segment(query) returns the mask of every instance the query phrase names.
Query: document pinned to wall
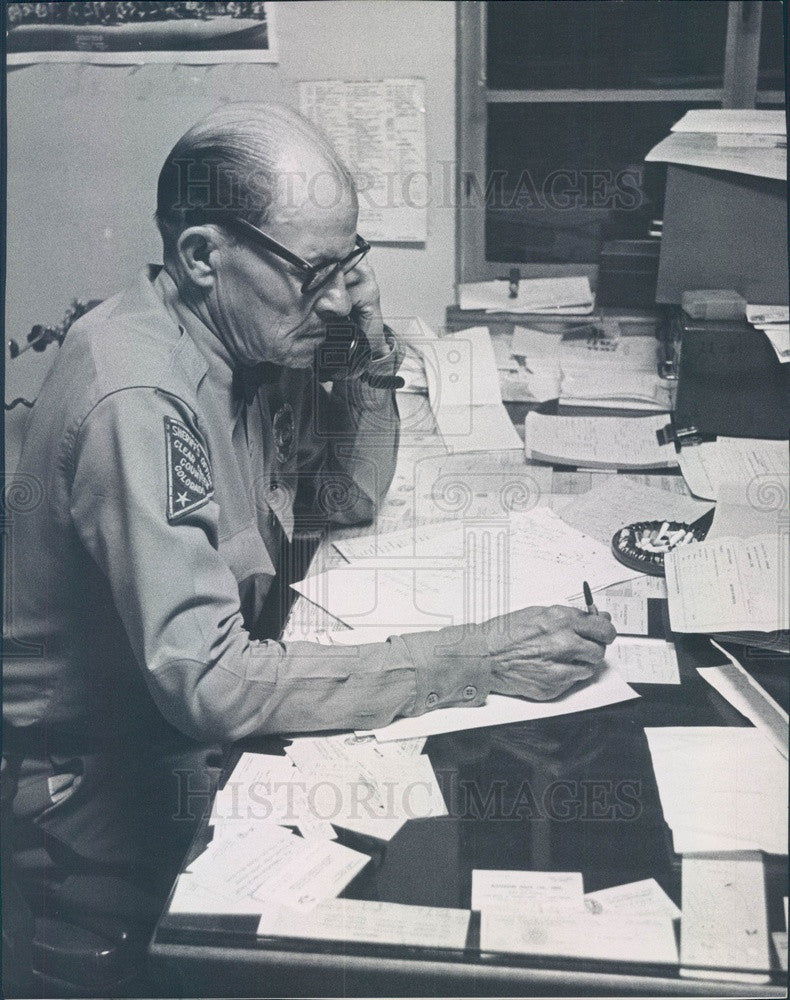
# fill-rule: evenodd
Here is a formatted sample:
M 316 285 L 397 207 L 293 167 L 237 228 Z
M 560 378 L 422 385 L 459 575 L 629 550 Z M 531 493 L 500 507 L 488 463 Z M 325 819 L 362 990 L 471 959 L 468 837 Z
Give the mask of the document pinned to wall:
M 371 242 L 394 243 L 425 243 L 427 236 L 427 169 L 424 80 L 419 79 L 388 78 L 380 81 L 306 81 L 299 84 L 300 111 L 324 130 L 333 142 L 341 158 L 353 172 L 359 198 L 359 232 Z

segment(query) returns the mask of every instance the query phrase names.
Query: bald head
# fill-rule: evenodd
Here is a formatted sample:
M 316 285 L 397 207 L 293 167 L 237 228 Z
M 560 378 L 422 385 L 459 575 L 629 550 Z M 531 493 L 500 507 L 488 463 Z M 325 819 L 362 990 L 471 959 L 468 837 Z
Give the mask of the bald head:
M 343 201 L 355 212 L 356 198 L 352 177 L 325 135 L 304 117 L 285 105 L 261 103 L 235 103 L 218 108 L 192 126 L 178 142 L 168 156 L 159 176 L 156 219 L 163 239 L 166 258 L 173 249 L 180 233 L 187 227 L 209 221 L 219 221 L 229 213 L 262 227 L 274 218 L 298 226 L 300 215 L 337 207 Z

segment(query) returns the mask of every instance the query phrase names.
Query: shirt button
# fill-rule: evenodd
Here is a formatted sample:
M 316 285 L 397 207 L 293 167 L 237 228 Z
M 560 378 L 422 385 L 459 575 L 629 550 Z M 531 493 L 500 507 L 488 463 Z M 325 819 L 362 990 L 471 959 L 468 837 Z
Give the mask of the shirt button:
M 438 693 L 432 692 L 427 695 L 426 701 L 426 708 L 433 708 L 438 704 L 439 698 Z
M 463 697 L 467 700 L 471 700 L 475 698 L 477 694 L 477 690 L 475 686 L 469 685 L 464 688 L 463 693 Z

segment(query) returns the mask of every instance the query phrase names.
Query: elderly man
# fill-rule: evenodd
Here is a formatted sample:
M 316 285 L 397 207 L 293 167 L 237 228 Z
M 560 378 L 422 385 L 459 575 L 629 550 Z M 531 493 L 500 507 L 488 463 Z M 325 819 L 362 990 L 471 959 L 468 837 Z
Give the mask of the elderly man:
M 278 642 L 279 568 L 297 517 L 304 515 L 346 524 L 371 520 L 394 475 L 399 421 L 392 387 L 400 353 L 382 321 L 378 288 L 357 228 L 357 200 L 349 173 L 322 135 L 296 113 L 278 105 L 230 105 L 208 116 L 187 132 L 168 156 L 159 180 L 157 218 L 164 245 L 164 267 L 150 267 L 128 290 L 97 307 L 71 329 L 33 410 L 19 471 L 39 481 L 44 499 L 36 509 L 15 519 L 12 626 L 17 652 L 5 663 L 5 739 L 19 769 L 15 811 L 16 862 L 34 906 L 74 904 L 108 913 L 123 908 L 144 920 L 153 916 L 188 835 L 184 794 L 194 803 L 221 745 L 264 734 L 375 726 L 437 707 L 483 703 L 490 690 L 540 699 L 552 698 L 593 673 L 614 633 L 608 620 L 567 609 L 530 608 L 484 625 L 393 637 L 384 643 L 337 650 L 303 642 Z M 320 386 L 313 367 L 329 321 L 351 315 L 370 343 L 361 377 Z M 87 900 L 83 876 L 93 877 Z

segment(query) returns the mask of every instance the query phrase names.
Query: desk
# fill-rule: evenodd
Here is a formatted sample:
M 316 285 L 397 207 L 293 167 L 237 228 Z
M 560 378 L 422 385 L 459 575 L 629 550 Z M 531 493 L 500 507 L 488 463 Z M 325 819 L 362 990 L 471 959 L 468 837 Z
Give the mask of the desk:
M 386 845 L 340 831 L 340 841 L 371 855 L 371 860 L 343 894 L 353 898 L 468 909 L 472 874 L 474 868 L 582 871 L 586 891 L 651 877 L 680 905 L 680 858 L 673 854 L 670 832 L 663 819 L 644 727 L 660 725 L 745 725 L 744 720 L 697 673 L 695 667 L 711 660 L 707 641 L 691 637 L 678 640 L 682 686 L 635 686 L 642 698 L 587 713 L 432 737 L 425 749 L 439 778 L 449 812 L 447 817 L 409 822 Z M 155 974 L 172 983 L 174 995 L 333 996 L 464 996 L 545 994 L 570 995 L 785 995 L 778 970 L 770 987 L 679 978 L 676 967 L 642 966 L 479 953 L 479 918 L 473 914 L 465 950 L 451 951 L 255 937 L 256 917 L 165 915 L 155 930 L 150 952 Z M 379 517 L 381 529 L 399 525 L 410 518 L 409 474 L 417 456 L 442 450 L 422 397 L 401 397 L 404 431 L 397 476 Z M 782 930 L 786 859 L 765 856 L 770 930 Z M 300 598 L 293 609 L 286 637 L 296 637 L 333 624 L 324 612 Z M 788 704 L 788 678 L 766 657 L 754 671 L 783 705 Z M 281 740 L 251 743 L 247 748 L 279 753 Z M 191 858 L 201 851 L 209 836 L 204 826 L 193 843 Z M 325 545 L 321 550 L 323 565 L 333 557 Z

